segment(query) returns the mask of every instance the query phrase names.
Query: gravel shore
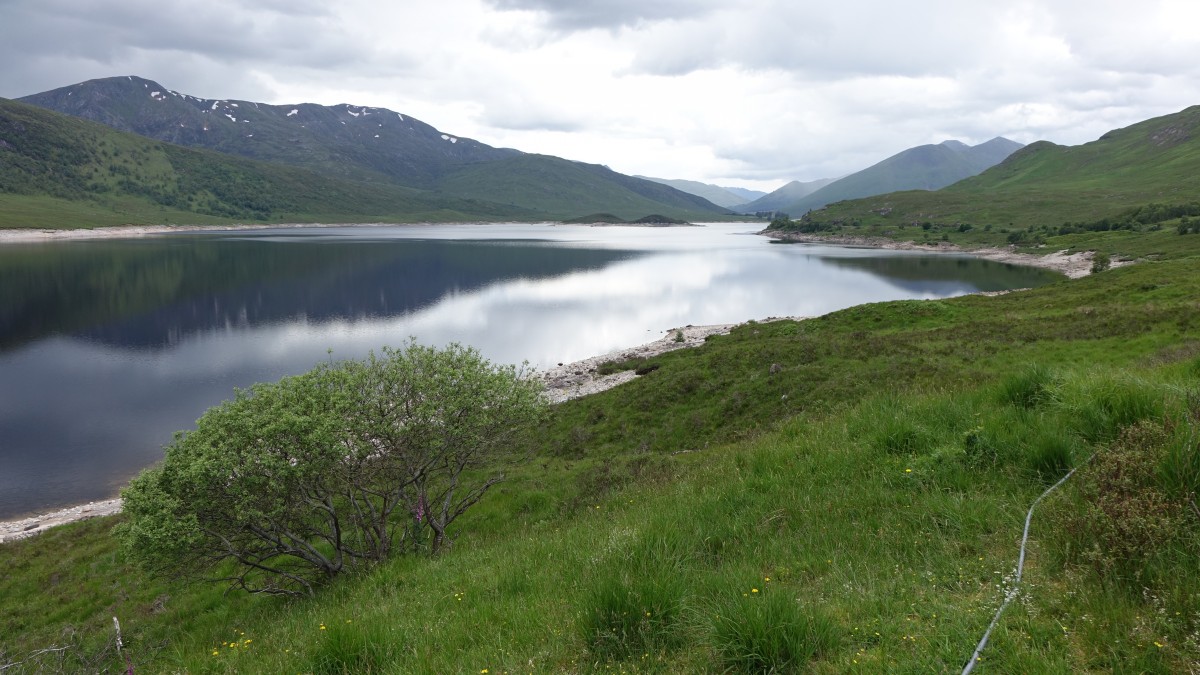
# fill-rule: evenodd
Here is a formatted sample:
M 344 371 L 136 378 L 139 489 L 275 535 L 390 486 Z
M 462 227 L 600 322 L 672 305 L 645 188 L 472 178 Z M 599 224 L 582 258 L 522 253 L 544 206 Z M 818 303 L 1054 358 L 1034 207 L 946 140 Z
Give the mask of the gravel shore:
M 0 522 L 0 544 L 32 536 L 54 526 L 95 517 L 111 515 L 120 512 L 122 500 L 118 498 L 79 505 L 13 521 Z
M 969 255 L 998 262 L 1042 268 L 1060 272 L 1070 278 L 1080 278 L 1091 273 L 1093 252 L 1087 251 L 1069 254 L 1064 250 L 1044 255 L 1017 252 L 1006 248 L 990 248 L 966 249 L 950 243 L 941 243 L 930 245 L 898 241 L 882 238 L 835 235 L 831 236 L 808 235 L 799 233 L 768 231 L 758 233 L 776 240 L 806 243 L 874 248 L 890 250 L 908 250 Z M 1109 265 L 1115 267 L 1131 264 L 1132 260 L 1114 260 Z

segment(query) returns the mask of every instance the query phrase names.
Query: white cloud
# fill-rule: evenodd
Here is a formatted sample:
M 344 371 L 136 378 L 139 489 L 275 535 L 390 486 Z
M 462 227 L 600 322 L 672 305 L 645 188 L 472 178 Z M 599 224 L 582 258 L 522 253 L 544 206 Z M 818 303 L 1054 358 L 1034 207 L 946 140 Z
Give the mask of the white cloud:
M 827 6 L 778 0 L 746 0 L 735 5 L 707 0 L 446 0 L 440 3 L 302 2 L 237 3 L 222 0 L 197 5 L 176 0 L 118 0 L 80 7 L 65 0 L 9 0 L 0 23 L 0 95 L 15 97 L 95 77 L 139 74 L 191 95 L 294 103 L 350 103 L 392 108 L 460 137 L 607 165 L 621 172 L 762 187 L 849 173 L 913 145 L 955 138 L 976 143 L 1000 134 L 1024 142 L 1042 139 L 1069 144 L 1089 141 L 1110 129 L 1199 103 L 1200 5 L 1177 0 L 1121 1 L 1028 0 L 1014 4 L 848 0 Z

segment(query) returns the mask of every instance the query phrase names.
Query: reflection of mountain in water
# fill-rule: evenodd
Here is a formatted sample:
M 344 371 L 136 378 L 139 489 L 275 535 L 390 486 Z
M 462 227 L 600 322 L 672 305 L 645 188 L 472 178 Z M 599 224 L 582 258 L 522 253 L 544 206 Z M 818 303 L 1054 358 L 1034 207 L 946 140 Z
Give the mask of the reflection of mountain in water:
M 930 255 L 893 255 L 882 257 L 859 257 L 821 256 L 822 261 L 831 265 L 865 271 L 887 280 L 895 286 L 916 293 L 940 293 L 945 291 L 948 285 L 968 291 L 992 291 L 1035 287 L 1061 280 L 1062 276 L 1051 271 L 962 256 Z
M 71 334 L 130 348 L 165 348 L 197 332 L 275 323 L 302 318 L 313 322 L 399 316 L 430 304 L 449 293 L 475 290 L 505 279 L 553 277 L 577 270 L 599 268 L 635 254 L 624 251 L 561 248 L 535 244 L 502 245 L 465 241 L 421 241 L 413 240 L 285 245 L 249 240 L 171 239 L 122 244 L 60 247 L 35 250 L 31 260 L 0 258 L 0 348 L 8 349 L 49 334 Z

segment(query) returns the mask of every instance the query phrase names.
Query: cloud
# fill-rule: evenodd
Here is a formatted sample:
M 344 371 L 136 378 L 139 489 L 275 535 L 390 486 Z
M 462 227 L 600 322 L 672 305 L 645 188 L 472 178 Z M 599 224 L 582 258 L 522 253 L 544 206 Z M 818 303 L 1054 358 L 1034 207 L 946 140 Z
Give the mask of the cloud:
M 82 4 L 61 0 L 14 0 L 5 6 L 5 21 L 0 24 L 0 59 L 9 64 L 22 63 L 0 80 L 5 95 L 19 96 L 50 88 L 48 80 L 57 86 L 92 78 L 135 73 L 163 81 L 163 85 L 178 88 L 191 87 L 192 93 L 222 96 L 251 94 L 255 82 L 254 69 L 344 71 L 367 65 L 374 55 L 370 49 L 355 48 L 339 17 L 326 6 L 307 0 L 297 2 L 237 3 L 230 0 L 214 0 L 200 4 L 178 0 L 123 0 Z M 220 83 L 249 85 L 246 90 L 220 92 Z M 210 83 L 214 88 L 198 91 Z
M 670 19 L 681 19 L 702 16 L 723 5 L 715 0 L 487 0 L 488 4 L 500 10 L 522 10 L 535 12 L 544 17 L 548 24 L 556 30 L 569 31 L 593 29 L 615 29 Z
M 1200 103 L 1200 6 L 1189 0 L 1017 0 L 1011 3 L 855 0 L 821 4 L 778 0 L 658 0 L 443 0 L 438 3 L 378 3 L 370 1 L 267 0 L 259 3 L 122 0 L 80 4 L 62 0 L 4 0 L 0 34 L 0 96 L 20 96 L 97 77 L 138 74 L 190 95 L 279 102 L 350 103 L 391 108 L 455 134 L 496 145 L 608 165 L 621 172 L 767 186 L 849 173 L 911 146 L 956 138 L 973 144 L 1001 134 L 1022 142 L 1044 139 L 1069 144 L 1091 141 L 1107 130 Z

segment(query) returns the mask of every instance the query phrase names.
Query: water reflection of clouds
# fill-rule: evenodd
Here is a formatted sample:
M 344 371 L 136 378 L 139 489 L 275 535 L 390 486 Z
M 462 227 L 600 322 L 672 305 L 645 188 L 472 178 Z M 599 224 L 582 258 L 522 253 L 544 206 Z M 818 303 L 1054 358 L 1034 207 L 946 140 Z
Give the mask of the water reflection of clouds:
M 130 350 L 80 339 L 49 338 L 0 355 L 0 371 L 10 386 L 0 386 L 0 512 L 106 497 L 114 486 L 157 458 L 175 430 L 189 427 L 206 408 L 231 396 L 233 388 L 304 371 L 329 358 L 357 358 L 383 345 L 400 346 L 410 335 L 429 345 L 456 342 L 476 346 L 491 360 L 508 363 L 528 362 L 542 368 L 657 339 L 668 329 L 688 324 L 732 323 L 772 316 L 815 316 L 859 303 L 898 299 L 943 297 L 976 290 L 969 277 L 929 279 L 889 276 L 871 264 L 838 264 L 827 259 L 879 257 L 876 251 L 766 245 L 761 238 L 729 236 L 745 230 L 745 225 L 686 230 L 567 228 L 522 225 L 495 235 L 539 242 L 551 232 L 558 246 L 627 248 L 641 253 L 607 264 L 536 279 L 516 276 L 469 290 L 452 290 L 408 313 L 386 317 L 314 321 L 303 318 L 252 325 L 224 326 L 183 334 L 166 349 Z M 429 228 L 429 232 L 405 229 L 401 238 L 428 237 L 433 230 L 460 239 L 482 239 L 483 229 Z M 392 231 L 363 228 L 363 237 L 379 237 Z M 348 235 L 341 230 L 320 236 L 338 238 Z
M 935 290 L 914 293 L 869 273 L 822 264 L 819 258 L 784 255 L 761 250 L 732 250 L 715 257 L 710 253 L 665 253 L 623 261 L 602 269 L 582 271 L 542 280 L 518 279 L 491 285 L 477 291 L 449 293 L 437 303 L 402 316 L 384 319 L 312 323 L 302 320 L 243 329 L 211 331 L 191 336 L 176 347 L 174 358 L 150 359 L 155 378 L 220 377 L 219 373 L 299 372 L 326 358 L 331 348 L 335 358 L 358 357 L 385 344 L 398 345 L 412 335 L 424 343 L 443 344 L 453 341 L 478 346 L 488 358 L 501 362 L 528 362 L 543 367 L 656 339 L 663 331 L 687 324 L 731 323 L 769 316 L 817 315 L 863 301 L 952 295 L 971 289 L 966 283 L 948 283 Z

